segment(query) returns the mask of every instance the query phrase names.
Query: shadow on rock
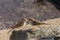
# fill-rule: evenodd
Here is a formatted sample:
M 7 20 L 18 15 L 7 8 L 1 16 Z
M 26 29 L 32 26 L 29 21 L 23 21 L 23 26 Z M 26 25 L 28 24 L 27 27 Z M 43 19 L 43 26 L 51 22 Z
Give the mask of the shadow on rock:
M 32 30 L 28 30 L 22 31 L 23 30 L 15 31 L 15 29 L 12 33 L 11 37 L 10 35 L 10 40 L 29 40 L 27 39 L 29 35 L 28 33 L 32 34 L 30 35 L 34 34 Z
M 13 31 L 11 37 L 10 35 L 10 40 L 26 40 L 27 35 L 26 31 Z

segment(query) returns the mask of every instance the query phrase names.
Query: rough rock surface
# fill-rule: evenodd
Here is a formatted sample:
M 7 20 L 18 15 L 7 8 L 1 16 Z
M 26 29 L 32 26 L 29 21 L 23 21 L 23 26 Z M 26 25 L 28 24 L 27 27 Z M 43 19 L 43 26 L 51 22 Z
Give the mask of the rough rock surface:
M 23 29 L 21 26 L 18 30 L 16 29 L 15 29 L 9 33 L 7 32 L 11 29 L 0 30 L 0 40 L 41 40 L 41 38 L 46 37 L 53 37 L 57 36 L 55 37 L 60 36 L 60 25 L 40 25 L 34 26 L 30 25 L 26 25 Z

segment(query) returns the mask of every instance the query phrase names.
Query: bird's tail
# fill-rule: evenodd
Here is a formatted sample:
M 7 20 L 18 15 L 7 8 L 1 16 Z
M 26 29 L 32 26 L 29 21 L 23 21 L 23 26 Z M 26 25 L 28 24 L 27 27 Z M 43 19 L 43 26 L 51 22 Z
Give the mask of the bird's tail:
M 13 29 L 11 29 L 6 33 L 10 33 Z

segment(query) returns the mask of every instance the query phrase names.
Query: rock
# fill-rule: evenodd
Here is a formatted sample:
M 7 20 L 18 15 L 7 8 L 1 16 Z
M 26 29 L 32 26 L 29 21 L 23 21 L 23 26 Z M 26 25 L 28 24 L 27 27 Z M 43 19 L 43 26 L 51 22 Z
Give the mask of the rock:
M 24 28 L 20 27 L 20 30 L 13 29 L 15 30 L 11 31 L 13 32 L 7 33 L 10 29 L 0 30 L 0 40 L 40 40 L 41 38 L 50 36 L 50 37 L 54 36 L 55 37 L 60 36 L 60 25 L 40 25 L 36 26 L 28 25 L 27 27 L 27 24 Z

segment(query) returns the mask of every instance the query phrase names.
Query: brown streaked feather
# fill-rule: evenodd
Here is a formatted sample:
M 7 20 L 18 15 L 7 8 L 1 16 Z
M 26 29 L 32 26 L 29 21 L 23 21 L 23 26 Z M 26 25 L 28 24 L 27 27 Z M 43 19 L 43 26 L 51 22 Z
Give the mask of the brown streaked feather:
M 17 25 L 12 26 L 11 30 L 8 31 L 8 33 L 14 29 L 17 28 L 27 25 L 26 24 L 25 22 L 28 20 L 25 18 L 23 18 L 23 19 L 16 24 Z
M 28 21 L 30 21 L 32 25 L 39 25 L 46 24 L 44 22 L 37 20 L 33 18 L 28 18 Z

